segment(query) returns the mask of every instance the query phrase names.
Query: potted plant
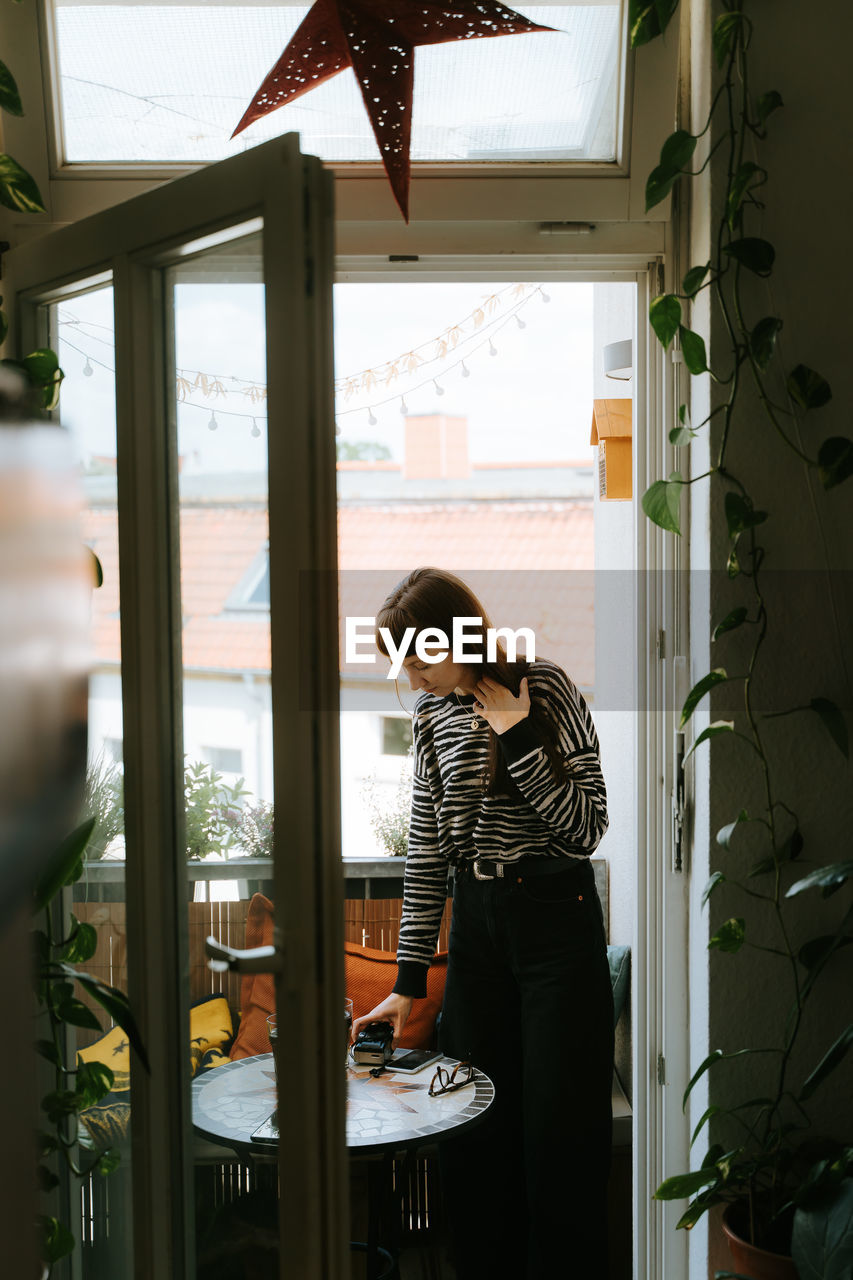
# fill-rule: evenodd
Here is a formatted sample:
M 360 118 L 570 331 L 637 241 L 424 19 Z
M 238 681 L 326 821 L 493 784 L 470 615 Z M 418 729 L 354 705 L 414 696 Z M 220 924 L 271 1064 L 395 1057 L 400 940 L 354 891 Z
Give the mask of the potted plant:
M 230 786 L 217 771 L 202 762 L 186 763 L 185 774 L 185 829 L 187 858 L 191 860 L 199 860 L 212 854 L 227 857 L 228 851 L 236 842 L 235 824 L 238 822 L 242 798 L 250 793 L 243 788 L 243 778 Z
M 94 861 L 103 859 L 112 841 L 124 831 L 123 784 L 123 775 L 117 764 L 109 761 L 102 752 L 89 767 L 86 776 L 82 812 L 93 819 L 94 825 L 85 850 L 86 861 Z
M 256 858 L 271 858 L 273 853 L 274 817 L 274 807 L 260 800 L 253 804 L 246 804 L 241 810 L 229 809 L 226 815 L 226 822 L 232 832 L 236 842 L 248 856 Z
M 691 1199 L 677 1226 L 690 1229 L 710 1207 L 721 1204 L 736 1270 L 716 1274 L 762 1280 L 846 1280 L 853 1274 L 853 1146 L 819 1138 L 809 1113 L 811 1099 L 844 1061 L 853 1041 L 853 1024 L 804 1044 L 805 1018 L 823 973 L 849 961 L 853 919 L 849 896 L 853 860 L 824 865 L 826 854 L 818 852 L 813 870 L 805 874 L 811 848 L 804 789 L 785 780 L 791 745 L 780 737 L 787 717 L 807 717 L 823 726 L 826 753 L 841 752 L 849 776 L 847 723 L 840 709 L 819 688 L 789 701 L 762 664 L 786 643 L 782 604 L 769 588 L 763 564 L 785 541 L 766 545 L 773 515 L 750 492 L 758 485 L 765 491 L 774 468 L 798 460 L 815 501 L 853 476 L 853 440 L 836 435 L 823 439 L 813 416 L 833 398 L 827 379 L 803 363 L 784 368 L 776 341 L 784 323 L 761 282 L 774 272 L 775 248 L 752 223 L 768 179 L 759 150 L 784 103 L 778 90 L 753 91 L 749 54 L 758 32 L 744 0 L 724 0 L 713 23 L 712 45 L 718 76 L 707 119 L 692 132 L 680 127 L 665 141 L 646 188 L 647 211 L 713 162 L 709 258 L 686 271 L 679 292 L 662 293 L 650 302 L 650 323 L 664 348 L 677 340 L 686 373 L 711 380 L 711 413 L 693 424 L 688 403 L 680 405 L 667 434 L 672 447 L 686 450 L 704 427 L 710 435 L 707 468 L 685 478 L 677 469 L 651 486 L 641 498 L 645 514 L 663 529 L 680 535 L 680 500 L 688 485 L 709 479 L 729 537 L 718 568 L 728 601 L 715 618 L 711 643 L 731 654 L 732 662 L 708 671 L 689 692 L 680 717 L 683 729 L 707 695 L 732 718 L 713 719 L 695 738 L 690 752 L 708 741 L 738 749 L 739 783 L 748 799 L 716 833 L 718 866 L 705 887 L 702 903 L 731 901 L 732 914 L 713 929 L 708 948 L 743 966 L 760 953 L 762 981 L 767 981 L 765 966 L 778 965 L 755 1035 L 710 1053 L 695 1070 L 684 1094 L 685 1106 L 698 1082 L 712 1071 L 712 1085 L 728 1070 L 727 1091 L 716 1090 L 694 1129 L 691 1147 L 711 1131 L 713 1137 L 699 1168 L 667 1178 L 655 1192 L 658 1200 Z M 629 22 L 633 47 L 662 35 L 679 0 L 630 0 Z M 708 289 L 713 326 L 711 350 L 690 319 L 695 300 Z M 744 470 L 738 437 L 769 441 L 763 469 Z M 830 900 L 824 925 L 813 925 L 817 895 Z M 706 135 L 707 158 L 694 168 L 694 154 Z M 733 1085 L 733 1063 L 751 1068 Z M 836 911 L 839 893 L 846 896 L 846 910 Z

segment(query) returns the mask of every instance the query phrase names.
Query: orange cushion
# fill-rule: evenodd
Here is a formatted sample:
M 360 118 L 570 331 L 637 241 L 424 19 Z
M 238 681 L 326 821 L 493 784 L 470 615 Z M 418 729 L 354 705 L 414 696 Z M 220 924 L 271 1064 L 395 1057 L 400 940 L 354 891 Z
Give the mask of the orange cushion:
M 274 978 L 272 974 L 245 974 L 241 981 L 241 1015 L 239 1029 L 230 1053 L 230 1059 L 238 1059 L 272 1051 L 265 1018 L 275 1010 Z M 246 922 L 245 944 L 246 949 L 273 944 L 273 903 L 261 893 L 255 893 L 251 899 Z
M 352 998 L 356 1018 L 368 1012 L 390 993 L 396 979 L 396 960 L 393 953 L 361 946 L 348 941 L 345 945 L 345 972 L 346 994 Z M 274 980 L 271 974 L 243 975 L 241 986 L 241 1022 L 229 1057 L 236 1059 L 271 1051 L 265 1018 L 275 1010 Z M 448 953 L 442 952 L 434 957 L 427 976 L 427 997 L 415 1001 L 400 1043 L 405 1048 L 427 1048 L 433 1044 L 435 1024 L 443 999 Z M 273 905 L 263 894 L 255 894 L 251 900 L 247 916 L 245 948 L 270 945 L 273 941 Z
M 345 971 L 346 993 L 353 1001 L 353 1011 L 355 1019 L 369 1012 L 391 992 L 397 976 L 396 958 L 393 953 L 361 946 L 354 942 L 346 942 L 345 947 Z M 414 1000 L 411 1013 L 399 1042 L 403 1048 L 429 1048 L 434 1044 L 435 1025 L 443 1000 L 447 966 L 447 952 L 435 954 L 427 975 L 427 997 Z

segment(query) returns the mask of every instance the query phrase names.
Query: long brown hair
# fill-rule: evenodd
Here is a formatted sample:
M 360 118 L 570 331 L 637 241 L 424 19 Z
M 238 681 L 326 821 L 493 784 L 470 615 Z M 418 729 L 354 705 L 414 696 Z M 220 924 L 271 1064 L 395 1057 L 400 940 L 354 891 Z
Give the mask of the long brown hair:
M 420 567 L 408 574 L 388 596 L 376 617 L 376 643 L 382 654 L 389 655 L 379 628 L 387 628 L 398 651 L 408 628 L 416 628 L 403 656 L 414 650 L 414 642 L 418 633 L 428 627 L 441 629 L 449 638 L 452 634 L 454 617 L 481 618 L 480 628 L 466 625 L 466 644 L 473 649 L 479 644 L 482 654 L 486 654 L 486 631 L 492 624 L 482 605 L 473 592 L 462 580 L 450 572 L 432 567 Z M 530 721 L 539 733 L 556 778 L 561 781 L 566 775 L 566 766 L 559 749 L 558 729 L 544 704 L 531 694 Z M 521 681 L 531 665 L 525 660 L 509 662 L 503 643 L 497 639 L 495 662 L 482 661 L 470 666 L 479 675 L 488 675 L 518 696 Z M 518 796 L 520 792 L 509 772 L 495 733 L 489 726 L 489 744 L 487 768 L 483 782 L 485 794 Z

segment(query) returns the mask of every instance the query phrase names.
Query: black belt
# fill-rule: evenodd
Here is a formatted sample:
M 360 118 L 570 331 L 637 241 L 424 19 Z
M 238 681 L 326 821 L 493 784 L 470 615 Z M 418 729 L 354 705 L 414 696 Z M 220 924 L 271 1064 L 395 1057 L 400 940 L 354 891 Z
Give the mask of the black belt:
M 542 856 L 525 856 L 513 861 L 482 858 L 468 859 L 455 865 L 455 875 L 472 874 L 476 880 L 485 880 L 521 878 L 564 872 L 573 865 L 587 862 L 586 855 L 582 860 L 563 857 L 554 858 Z

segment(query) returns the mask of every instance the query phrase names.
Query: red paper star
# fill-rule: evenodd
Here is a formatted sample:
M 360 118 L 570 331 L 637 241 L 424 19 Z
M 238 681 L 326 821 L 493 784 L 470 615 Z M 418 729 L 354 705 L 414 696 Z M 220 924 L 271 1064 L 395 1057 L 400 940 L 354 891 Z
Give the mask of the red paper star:
M 235 130 L 233 137 L 259 118 L 311 90 L 349 66 L 353 66 L 392 189 L 403 216 L 408 222 L 408 200 L 414 52 L 415 46 L 554 29 L 531 22 L 497 0 L 460 0 L 452 6 L 428 0 L 316 0 L 274 67 L 266 77 Z

